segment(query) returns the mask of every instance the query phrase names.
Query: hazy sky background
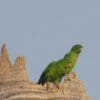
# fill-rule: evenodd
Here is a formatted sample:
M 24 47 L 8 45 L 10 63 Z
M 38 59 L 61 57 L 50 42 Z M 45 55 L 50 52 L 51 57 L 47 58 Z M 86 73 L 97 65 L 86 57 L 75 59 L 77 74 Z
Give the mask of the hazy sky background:
M 17 55 L 22 55 L 26 56 L 26 67 L 29 74 L 30 79 L 34 81 L 35 82 L 37 82 L 40 76 L 40 75 L 46 66 L 53 60 L 57 60 L 61 58 L 69 51 L 73 44 L 80 43 L 84 46 L 84 50 L 80 56 L 75 68 L 75 70 L 78 74 L 81 80 L 83 80 L 88 93 L 92 98 L 92 100 L 100 100 L 100 46 L 100 1 L 98 0 L 0 0 L 0 48 L 3 42 L 7 43 L 8 48 L 11 61 L 12 61 L 13 64 L 15 59 Z

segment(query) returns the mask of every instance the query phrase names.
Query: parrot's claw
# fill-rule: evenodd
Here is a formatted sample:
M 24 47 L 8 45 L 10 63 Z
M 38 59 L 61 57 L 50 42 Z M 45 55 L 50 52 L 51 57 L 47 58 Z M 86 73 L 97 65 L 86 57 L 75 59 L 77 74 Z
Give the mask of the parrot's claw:
M 46 85 L 46 91 L 48 92 L 52 92 L 56 93 L 61 91 L 64 96 L 64 86 L 58 83 L 53 83 L 53 84 L 49 82 L 47 82 Z
M 64 96 L 64 86 L 60 84 L 54 84 L 57 90 L 57 92 L 61 91 Z

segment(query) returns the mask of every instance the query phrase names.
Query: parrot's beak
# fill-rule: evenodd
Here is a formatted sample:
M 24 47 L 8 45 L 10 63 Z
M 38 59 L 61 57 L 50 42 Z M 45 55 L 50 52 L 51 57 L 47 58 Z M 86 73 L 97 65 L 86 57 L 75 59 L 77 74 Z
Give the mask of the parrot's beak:
M 83 48 L 82 46 L 80 49 L 80 54 L 82 52 Z
M 79 55 L 81 53 L 83 48 L 81 47 L 78 52 Z

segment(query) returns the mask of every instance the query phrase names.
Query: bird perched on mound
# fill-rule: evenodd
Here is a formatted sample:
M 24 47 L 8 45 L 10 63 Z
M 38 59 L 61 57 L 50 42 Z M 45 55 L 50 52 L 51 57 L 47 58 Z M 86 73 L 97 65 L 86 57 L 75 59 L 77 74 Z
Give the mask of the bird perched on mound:
M 78 44 L 77 44 L 73 46 L 69 52 L 70 53 L 68 53 L 61 59 L 60 60 L 51 62 L 43 72 L 41 76 L 40 77 L 39 82 L 38 80 L 38 84 L 42 84 L 43 85 L 48 82 L 52 82 L 56 84 L 56 83 L 60 83 L 63 77 L 64 75 L 65 77 L 65 75 L 70 73 L 74 67 L 74 65 L 75 65 L 79 55 L 80 54 L 82 49 L 82 45 Z

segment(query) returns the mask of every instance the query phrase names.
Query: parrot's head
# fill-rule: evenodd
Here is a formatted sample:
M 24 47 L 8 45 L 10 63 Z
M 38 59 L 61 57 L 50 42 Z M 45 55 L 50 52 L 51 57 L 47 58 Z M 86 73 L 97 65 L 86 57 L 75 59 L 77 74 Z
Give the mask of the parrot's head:
M 80 54 L 82 50 L 83 46 L 79 44 L 74 45 L 71 49 L 71 52 L 76 52 L 74 53 Z

